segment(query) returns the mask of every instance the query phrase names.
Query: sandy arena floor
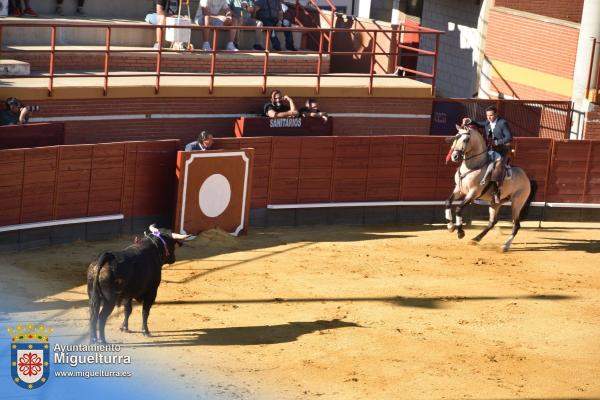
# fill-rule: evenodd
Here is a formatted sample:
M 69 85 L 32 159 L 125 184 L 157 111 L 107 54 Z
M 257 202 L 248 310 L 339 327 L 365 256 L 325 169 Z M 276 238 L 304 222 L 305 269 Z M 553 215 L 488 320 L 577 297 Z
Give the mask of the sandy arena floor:
M 323 399 L 561 398 L 594 398 L 600 395 L 600 224 L 545 223 L 542 230 L 530 222 L 519 234 L 510 253 L 497 251 L 510 231 L 506 224 L 492 231 L 480 246 L 473 246 L 446 232 L 443 227 L 364 227 L 332 226 L 255 229 L 246 237 L 233 238 L 212 230 L 178 251 L 178 263 L 163 268 L 163 282 L 149 320 L 153 338 L 119 332 L 122 309 L 112 314 L 106 331 L 109 342 L 125 343 L 152 363 L 175 372 L 193 386 L 186 368 L 212 378 L 212 389 L 232 398 Z M 123 248 L 132 238 L 104 242 L 82 243 L 0 256 L 0 291 L 6 312 L 38 311 L 50 319 L 67 319 L 80 328 L 81 342 L 86 342 L 87 298 L 84 285 L 87 262 L 102 250 Z M 142 307 L 135 304 L 129 327 L 139 331 Z M 469 227 L 467 239 L 482 227 Z

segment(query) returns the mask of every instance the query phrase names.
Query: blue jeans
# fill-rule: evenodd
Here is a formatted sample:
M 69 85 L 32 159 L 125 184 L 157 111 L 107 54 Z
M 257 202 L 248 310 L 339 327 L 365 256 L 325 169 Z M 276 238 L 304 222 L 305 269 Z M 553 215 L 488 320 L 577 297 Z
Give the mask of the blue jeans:
M 275 31 L 271 31 L 271 40 L 273 49 L 277 51 L 281 51 L 281 45 Z M 292 32 L 288 31 L 284 31 L 284 35 L 287 49 L 291 49 L 294 48 L 294 45 Z M 265 27 L 275 27 L 279 21 L 277 18 L 267 18 L 263 19 L 259 19 Z M 288 20 L 283 20 L 282 23 L 283 26 L 292 26 Z

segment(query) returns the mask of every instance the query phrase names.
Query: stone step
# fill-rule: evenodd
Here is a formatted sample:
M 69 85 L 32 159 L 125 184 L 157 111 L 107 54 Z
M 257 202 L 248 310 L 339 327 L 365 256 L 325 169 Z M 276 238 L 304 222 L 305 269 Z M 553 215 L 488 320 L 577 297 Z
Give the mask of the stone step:
M 10 59 L 0 60 L 0 76 L 25 76 L 30 75 L 30 64 L 27 62 Z
M 62 73 L 75 70 L 94 71 L 103 71 L 105 58 L 104 47 L 100 46 L 57 46 L 54 61 L 54 73 Z M 114 46 L 110 55 L 109 71 L 156 71 L 157 53 L 149 48 Z M 291 53 L 270 53 L 269 58 L 268 74 L 316 74 L 319 56 L 317 54 Z M 190 52 L 186 51 L 177 52 L 167 50 L 162 53 L 161 68 L 162 72 L 209 72 L 212 57 L 212 53 L 199 51 Z M 216 73 L 262 74 L 263 70 L 265 57 L 264 53 L 246 53 L 242 51 L 217 53 L 216 62 Z M 50 50 L 49 46 L 12 46 L 1 50 L 7 56 L 28 63 L 32 72 L 45 73 L 49 71 Z M 321 63 L 321 74 L 329 73 L 330 60 L 329 55 L 323 55 Z
M 155 9 L 153 0 L 137 0 L 133 1 L 113 0 L 87 0 L 84 5 L 84 11 L 86 16 L 94 18 L 119 18 L 143 20 L 145 14 Z M 30 2 L 33 9 L 41 15 L 56 16 L 54 15 L 56 4 L 56 0 L 35 0 Z M 63 10 L 66 17 L 73 16 L 76 10 L 77 0 L 65 0 L 63 3 Z M 189 2 L 196 8 L 198 1 Z

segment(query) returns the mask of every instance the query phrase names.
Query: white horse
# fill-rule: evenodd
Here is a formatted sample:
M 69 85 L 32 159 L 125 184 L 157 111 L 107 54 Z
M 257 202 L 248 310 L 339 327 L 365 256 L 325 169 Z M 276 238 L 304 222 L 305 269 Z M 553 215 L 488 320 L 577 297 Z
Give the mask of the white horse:
M 510 247 L 520 227 L 520 221 L 525 218 L 531 201 L 538 187 L 534 181 L 530 181 L 523 169 L 515 166 L 511 167 L 511 179 L 505 179 L 499 194 L 500 200 L 498 204 L 492 203 L 492 196 L 489 190 L 490 184 L 484 185 L 480 184 L 488 164 L 487 146 L 485 140 L 477 129 L 467 126 L 463 127 L 456 125 L 458 133 L 454 138 L 451 149 L 451 161 L 456 162 L 462 162 L 455 175 L 455 188 L 446 202 L 445 216 L 448 223 L 447 227 L 450 232 L 456 230 L 459 239 L 464 237 L 462 210 L 473 201 L 479 199 L 490 201 L 489 212 L 489 222 L 486 228 L 478 235 L 472 239 L 474 243 L 478 243 L 495 225 L 498 220 L 500 206 L 504 203 L 511 201 L 512 221 L 513 225 L 511 235 L 501 248 L 506 252 Z M 451 207 L 454 200 L 463 200 L 456 208 L 456 219 L 454 224 Z

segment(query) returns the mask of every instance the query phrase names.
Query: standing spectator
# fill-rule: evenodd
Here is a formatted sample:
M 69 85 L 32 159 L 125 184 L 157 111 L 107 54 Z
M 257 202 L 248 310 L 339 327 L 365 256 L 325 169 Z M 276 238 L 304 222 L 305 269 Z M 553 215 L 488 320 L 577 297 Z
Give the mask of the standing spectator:
M 300 109 L 299 112 L 302 117 L 319 117 L 323 118 L 326 123 L 328 117 L 327 113 L 319 111 L 317 100 L 313 98 L 308 98 L 305 103 L 305 106 Z
M 21 101 L 14 97 L 6 99 L 6 109 L 0 110 L 0 125 L 14 125 L 18 124 L 21 125 L 27 123 L 32 110 L 38 108 L 35 106 L 31 107 L 25 106 Z
M 28 17 L 36 17 L 39 15 L 31 8 L 29 0 L 24 0 L 25 5 L 25 9 L 22 9 L 22 5 L 21 0 L 9 0 L 9 7 L 11 11 L 9 16 L 19 17 L 23 16 Z
M 85 16 L 83 9 L 84 4 L 85 0 L 77 0 L 77 2 L 76 15 L 81 16 Z M 56 6 L 55 13 L 60 16 L 64 16 L 64 11 L 62 6 L 63 2 L 63 0 L 56 0 Z
M 199 6 L 196 14 L 195 21 L 198 25 L 207 27 L 210 26 L 229 26 L 233 25 L 232 12 L 229 7 L 228 0 L 199 0 Z M 209 41 L 210 33 L 210 29 L 204 29 L 202 33 L 203 39 L 202 51 L 211 51 L 212 49 Z M 226 46 L 226 50 L 233 51 L 238 51 L 234 43 L 237 30 L 229 30 L 229 41 Z
M 263 28 L 263 23 L 253 17 L 255 11 L 254 4 L 254 0 L 228 0 L 229 7 L 232 12 L 233 25 L 240 26 L 251 26 L 259 28 Z M 264 48 L 261 44 L 263 41 L 262 29 L 255 29 L 255 42 L 253 46 L 253 50 L 264 50 Z
M 266 103 L 263 109 L 264 115 L 270 118 L 276 118 L 297 117 L 299 113 L 292 98 L 286 95 L 283 95 L 280 90 L 273 90 L 271 93 L 271 97 L 270 102 Z
M 202 131 L 199 135 L 196 141 L 189 143 L 185 146 L 185 151 L 194 151 L 198 150 L 203 151 L 210 150 L 214 142 L 212 134 L 207 131 Z
M 281 0 L 256 0 L 254 4 L 256 18 L 262 22 L 265 27 L 274 27 L 280 25 L 288 27 L 291 26 L 291 22 L 283 19 L 283 4 Z M 284 33 L 286 44 L 286 49 L 292 51 L 296 51 L 294 46 L 292 32 L 286 30 Z M 281 51 L 281 45 L 279 40 L 275 31 L 271 31 L 271 40 L 273 49 L 277 51 Z

